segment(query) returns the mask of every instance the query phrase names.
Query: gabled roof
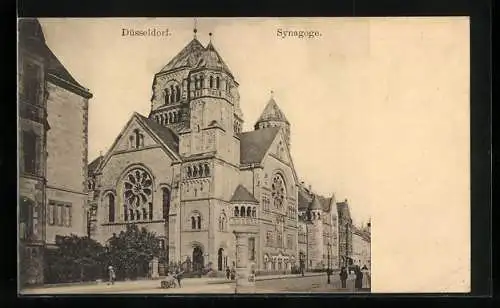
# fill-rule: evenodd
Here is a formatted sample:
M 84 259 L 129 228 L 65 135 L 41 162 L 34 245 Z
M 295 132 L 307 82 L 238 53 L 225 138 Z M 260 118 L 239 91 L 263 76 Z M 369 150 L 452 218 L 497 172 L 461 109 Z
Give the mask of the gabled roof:
M 256 125 L 256 127 L 259 123 L 269 121 L 277 121 L 284 122 L 288 124 L 289 124 L 289 122 L 286 117 L 285 115 L 279 107 L 274 98 L 271 98 L 267 104 L 258 120 L 257 119 Z
M 250 203 L 259 203 L 256 199 L 243 185 L 239 184 L 236 189 L 230 201 L 230 202 L 235 203 L 241 202 Z
M 164 66 L 160 72 L 164 72 L 183 67 L 194 67 L 198 62 L 201 56 L 205 49 L 201 43 L 195 38 L 187 45 L 165 66 Z
M 98 164 L 97 170 L 102 169 L 112 155 L 114 149 L 123 136 L 124 133 L 135 119 L 139 125 L 145 129 L 145 131 L 155 138 L 157 138 L 159 142 L 169 155 L 175 160 L 179 160 L 179 146 L 178 137 L 170 128 L 162 126 L 155 121 L 144 116 L 136 112 L 135 111 L 129 120 L 122 129 L 107 152 L 103 159 L 103 162 Z
M 39 22 L 36 18 L 28 18 L 19 20 L 19 42 L 24 45 L 31 51 L 38 54 L 44 58 L 46 62 L 46 72 L 56 77 L 70 85 L 70 89 L 69 89 L 86 98 L 91 98 L 92 94 L 77 81 L 62 64 L 46 44 L 42 28 Z
M 88 171 L 88 176 L 92 176 L 94 172 L 102 161 L 104 157 L 104 156 L 101 155 L 96 158 L 89 164 L 87 169 Z
M 179 139 L 177 135 L 169 128 L 161 125 L 154 120 L 145 117 L 137 113 L 136 113 L 139 118 L 162 140 L 169 148 L 177 154 L 179 153 Z
M 240 135 L 240 163 L 245 164 L 260 163 L 264 157 L 275 138 L 280 129 L 281 128 L 275 127 L 268 127 L 270 128 L 265 128 L 248 132 L 245 132 Z

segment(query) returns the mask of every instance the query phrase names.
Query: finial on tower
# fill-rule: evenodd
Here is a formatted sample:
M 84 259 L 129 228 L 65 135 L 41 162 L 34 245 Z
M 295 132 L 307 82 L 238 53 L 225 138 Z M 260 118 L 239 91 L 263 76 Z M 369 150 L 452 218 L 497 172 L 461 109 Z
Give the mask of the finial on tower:
M 197 20 L 195 17 L 194 22 L 194 28 L 193 30 L 194 34 L 194 38 L 196 38 L 197 28 Z
M 211 43 L 212 37 L 212 32 L 210 32 L 209 35 L 210 39 L 209 39 Z
M 272 90 L 270 91 L 271 97 L 272 100 L 274 97 L 274 91 Z

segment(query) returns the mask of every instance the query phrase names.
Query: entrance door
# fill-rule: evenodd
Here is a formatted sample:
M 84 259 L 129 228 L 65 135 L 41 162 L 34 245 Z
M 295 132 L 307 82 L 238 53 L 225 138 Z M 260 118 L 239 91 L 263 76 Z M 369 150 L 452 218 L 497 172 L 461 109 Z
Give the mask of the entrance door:
M 202 249 L 198 246 L 193 249 L 193 270 L 195 271 L 199 271 L 203 268 L 204 262 L 203 257 L 203 253 Z
M 221 271 L 223 270 L 223 248 L 220 248 L 218 251 L 218 270 Z

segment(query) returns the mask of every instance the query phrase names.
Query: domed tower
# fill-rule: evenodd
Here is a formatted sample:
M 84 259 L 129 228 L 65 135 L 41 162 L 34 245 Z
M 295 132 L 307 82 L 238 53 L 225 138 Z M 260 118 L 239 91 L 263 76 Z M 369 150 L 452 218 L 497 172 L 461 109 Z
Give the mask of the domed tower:
M 311 232 L 311 244 L 314 249 L 310 249 L 311 253 L 310 259 L 312 262 L 313 267 L 320 267 L 321 263 L 324 259 L 323 252 L 324 252 L 323 237 L 322 208 L 320 201 L 315 194 L 309 207 L 310 217 L 312 225 Z
M 271 97 L 264 110 L 259 118 L 255 124 L 254 129 L 256 130 L 268 127 L 280 127 L 283 129 L 285 138 L 288 146 L 290 149 L 290 124 L 286 117 L 279 107 L 275 100 L 271 91 Z

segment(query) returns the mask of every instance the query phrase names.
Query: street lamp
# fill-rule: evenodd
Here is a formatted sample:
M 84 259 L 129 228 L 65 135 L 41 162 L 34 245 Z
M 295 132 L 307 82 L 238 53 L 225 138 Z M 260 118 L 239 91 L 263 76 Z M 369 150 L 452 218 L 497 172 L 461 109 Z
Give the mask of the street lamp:
M 328 264 L 327 271 L 327 284 L 330 284 L 331 281 L 330 280 L 331 271 L 330 264 L 330 255 L 331 245 L 329 241 L 327 245 L 328 247 L 328 252 L 327 250 L 328 258 L 328 262 L 327 266 Z

